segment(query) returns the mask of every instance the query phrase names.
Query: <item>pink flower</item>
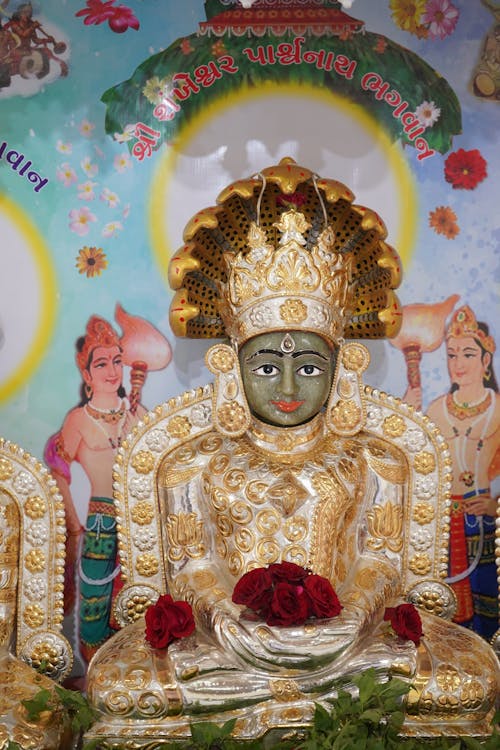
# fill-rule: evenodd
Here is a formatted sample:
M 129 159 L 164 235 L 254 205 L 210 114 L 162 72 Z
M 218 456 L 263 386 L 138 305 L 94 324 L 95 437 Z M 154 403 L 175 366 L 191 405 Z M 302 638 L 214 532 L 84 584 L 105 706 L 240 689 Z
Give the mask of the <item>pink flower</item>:
M 132 10 L 126 6 L 122 5 L 114 6 L 115 0 L 86 0 L 86 7 L 78 11 L 75 16 L 84 18 L 84 25 L 98 25 L 107 20 L 110 29 L 116 33 L 123 33 L 129 28 L 139 29 L 139 22 Z
M 428 0 L 428 2 L 422 20 L 422 24 L 428 25 L 428 33 L 430 38 L 438 38 L 443 39 L 454 31 L 459 17 L 459 10 L 448 0 Z
M 77 176 L 74 170 L 69 163 L 63 163 L 56 171 L 56 176 L 59 181 L 62 182 L 65 187 L 69 187 L 78 180 Z
M 130 157 L 128 153 L 123 153 L 121 154 L 117 154 L 114 158 L 113 164 L 116 171 L 120 173 L 124 172 L 132 167 L 132 162 Z
M 114 236 L 123 229 L 123 225 L 118 221 L 107 222 L 102 231 L 102 236 L 109 238 Z
M 69 213 L 70 223 L 69 225 L 71 230 L 81 236 L 86 235 L 89 231 L 90 227 L 89 224 L 97 220 L 96 216 L 90 211 L 88 207 L 83 207 L 79 209 L 72 209 Z
M 91 201 L 95 199 L 94 187 L 96 187 L 98 183 L 90 181 L 87 181 L 78 185 L 78 199 L 86 201 Z

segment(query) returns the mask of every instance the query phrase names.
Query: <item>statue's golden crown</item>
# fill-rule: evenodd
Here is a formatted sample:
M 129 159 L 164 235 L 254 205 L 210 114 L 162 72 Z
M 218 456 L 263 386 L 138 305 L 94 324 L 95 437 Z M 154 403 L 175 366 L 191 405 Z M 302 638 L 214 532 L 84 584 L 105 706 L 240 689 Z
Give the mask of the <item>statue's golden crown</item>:
M 184 229 L 184 244 L 169 261 L 169 283 L 175 293 L 170 309 L 170 322 L 174 334 L 191 338 L 231 338 L 240 343 L 257 334 L 272 330 L 299 329 L 315 331 L 334 343 L 340 338 L 380 338 L 397 335 L 401 322 L 401 306 L 393 290 L 400 284 L 401 266 L 397 253 L 385 240 L 387 233 L 384 223 L 375 211 L 353 203 L 354 195 L 345 185 L 335 180 L 321 177 L 286 157 L 277 165 L 265 168 L 250 177 L 231 183 L 218 196 L 217 205 L 203 209 L 193 216 Z
M 220 283 L 219 310 L 228 335 L 239 344 L 264 331 L 297 329 L 313 331 L 334 342 L 342 337 L 345 324 L 349 317 L 347 303 L 350 278 L 351 257 L 333 251 L 334 237 L 331 227 L 324 229 L 312 249 L 307 249 L 304 234 L 311 226 L 304 215 L 293 208 L 283 213 L 273 225 L 281 234 L 277 247 L 267 241 L 267 233 L 255 223 L 251 224 L 247 239 L 249 250 L 224 254 L 227 271 L 227 283 Z

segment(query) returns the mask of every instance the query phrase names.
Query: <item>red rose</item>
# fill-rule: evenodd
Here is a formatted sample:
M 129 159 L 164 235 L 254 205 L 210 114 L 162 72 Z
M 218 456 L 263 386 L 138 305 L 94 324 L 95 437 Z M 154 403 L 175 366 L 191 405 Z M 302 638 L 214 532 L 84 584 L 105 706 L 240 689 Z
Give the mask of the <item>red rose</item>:
M 156 603 L 148 608 L 145 615 L 146 627 L 145 637 L 153 648 L 166 648 L 173 640 L 189 636 L 195 630 L 195 624 L 191 606 L 185 601 L 174 601 L 170 595 L 164 595 L 159 597 Z
M 294 585 L 280 580 L 275 586 L 268 615 L 266 621 L 268 625 L 289 626 L 303 623 L 310 616 L 310 600 L 302 585 Z
M 328 618 L 337 616 L 343 608 L 329 580 L 319 575 L 312 574 L 306 577 L 303 584 L 306 592 L 310 600 L 312 612 L 317 618 Z
M 283 562 L 269 565 L 268 569 L 272 577 L 273 581 L 279 582 L 280 581 L 285 581 L 289 583 L 299 583 L 305 580 L 308 575 L 309 575 L 310 571 L 292 562 L 285 561 Z
M 268 569 L 262 568 L 257 568 L 249 571 L 242 576 L 235 586 L 232 597 L 232 601 L 237 604 L 242 604 L 255 611 L 267 608 L 271 600 L 272 594 L 272 579 Z
M 384 616 L 384 621 L 390 621 L 392 628 L 398 636 L 404 639 L 413 641 L 417 647 L 423 634 L 422 629 L 422 623 L 418 611 L 413 604 L 405 603 L 407 604 L 401 604 L 393 608 L 386 608 Z

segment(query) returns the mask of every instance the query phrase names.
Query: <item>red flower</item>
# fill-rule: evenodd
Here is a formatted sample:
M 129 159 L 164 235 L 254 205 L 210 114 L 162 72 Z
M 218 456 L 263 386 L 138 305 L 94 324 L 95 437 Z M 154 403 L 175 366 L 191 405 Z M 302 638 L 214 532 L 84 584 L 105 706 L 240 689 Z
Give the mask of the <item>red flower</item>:
M 130 27 L 137 30 L 139 27 L 139 22 L 131 10 L 126 6 L 122 5 L 114 6 L 115 0 L 86 0 L 86 7 L 78 11 L 75 16 L 80 17 L 84 17 L 84 24 L 89 25 L 98 25 L 107 20 L 110 27 L 115 33 L 123 33 Z
M 267 569 L 263 568 L 257 568 L 249 571 L 242 576 L 235 586 L 232 597 L 232 601 L 237 604 L 242 604 L 255 611 L 258 611 L 269 606 L 272 596 L 272 580 L 271 575 Z
M 487 175 L 487 164 L 485 160 L 477 149 L 467 151 L 460 149 L 449 155 L 445 161 L 444 172 L 446 181 L 452 184 L 454 189 L 464 189 L 473 190 Z
M 319 575 L 311 574 L 305 578 L 303 585 L 306 592 L 310 600 L 312 612 L 317 618 L 330 618 L 338 615 L 343 608 L 329 580 Z
M 290 583 L 301 583 L 309 575 L 310 571 L 292 562 L 286 561 L 269 565 L 268 570 L 273 580 L 277 582 L 282 581 L 286 581 Z
M 153 648 L 166 648 L 173 640 L 189 636 L 195 630 L 195 624 L 191 606 L 185 601 L 174 601 L 170 595 L 164 595 L 159 597 L 156 603 L 148 608 L 145 615 L 146 626 L 145 637 Z
M 283 194 L 278 195 L 276 199 L 277 205 L 282 206 L 286 206 L 291 205 L 300 206 L 304 204 L 306 200 L 306 196 L 302 193 L 298 192 L 295 192 L 289 195 Z
M 393 608 L 386 608 L 384 616 L 384 621 L 390 621 L 392 628 L 398 636 L 404 639 L 413 641 L 417 647 L 423 634 L 421 618 L 417 610 L 413 604 L 405 603 L 407 604 L 401 604 Z
M 270 606 L 270 611 L 266 621 L 268 625 L 289 626 L 305 622 L 311 613 L 310 608 L 310 601 L 303 586 L 298 586 L 280 580 L 275 586 Z

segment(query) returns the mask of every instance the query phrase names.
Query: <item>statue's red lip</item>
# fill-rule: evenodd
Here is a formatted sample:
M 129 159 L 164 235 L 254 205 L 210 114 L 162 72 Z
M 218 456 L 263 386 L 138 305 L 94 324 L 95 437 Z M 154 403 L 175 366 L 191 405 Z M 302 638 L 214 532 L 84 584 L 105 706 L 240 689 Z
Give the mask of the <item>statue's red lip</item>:
M 306 401 L 302 400 L 303 401 L 294 401 L 290 402 L 284 401 L 271 401 L 272 404 L 276 406 L 279 410 L 287 413 L 291 413 L 300 407 Z

